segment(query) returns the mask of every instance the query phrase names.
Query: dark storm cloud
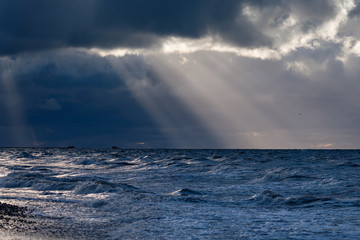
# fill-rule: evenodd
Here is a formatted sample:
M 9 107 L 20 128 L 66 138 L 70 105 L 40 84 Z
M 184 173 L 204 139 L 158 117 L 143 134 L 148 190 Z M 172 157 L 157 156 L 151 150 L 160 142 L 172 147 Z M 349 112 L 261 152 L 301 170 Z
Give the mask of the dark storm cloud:
M 64 47 L 93 47 L 110 48 L 122 46 L 127 47 L 148 47 L 158 44 L 161 38 L 167 36 L 176 36 L 194 38 L 198 38 L 208 34 L 213 34 L 224 40 L 240 46 L 250 47 L 271 45 L 271 39 L 250 23 L 242 13 L 242 7 L 248 4 L 264 7 L 283 8 L 285 13 L 291 10 L 291 6 L 304 15 L 308 24 L 315 24 L 322 21 L 324 17 L 331 15 L 331 6 L 324 1 L 278 1 L 210 0 L 205 1 L 199 0 L 159 0 L 155 1 L 143 0 L 120 1 L 112 0 L 103 1 L 99 0 L 36 0 L 32 1 L 24 0 L 5 0 L 0 2 L 0 55 L 14 54 L 26 51 L 31 51 Z
M 231 23 L 237 12 L 239 2 L 231 0 L 226 2 L 215 0 L 205 2 L 196 0 L 176 1 L 149 1 L 145 0 L 119 1 L 111 0 L 107 1 L 91 0 L 87 1 L 77 0 L 54 0 L 50 1 L 44 0 L 29 1 L 25 0 L 17 0 L 13 1 L 0 1 L 0 54 L 11 54 L 26 51 L 72 46 L 77 47 L 102 47 L 109 48 L 118 46 L 137 47 L 145 47 L 155 44 L 159 36 L 170 35 L 189 37 L 199 37 L 206 33 L 209 27 L 219 28 L 223 24 Z M 245 35 L 250 35 L 250 31 L 246 30 Z M 250 39 L 243 42 L 249 43 Z M 252 38 L 248 36 L 244 38 Z

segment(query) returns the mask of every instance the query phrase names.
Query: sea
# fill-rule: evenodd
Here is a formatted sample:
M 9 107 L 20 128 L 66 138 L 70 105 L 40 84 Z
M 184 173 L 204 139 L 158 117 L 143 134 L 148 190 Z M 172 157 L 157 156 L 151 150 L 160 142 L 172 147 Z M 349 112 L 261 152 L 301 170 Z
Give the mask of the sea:
M 117 149 L 52 148 L 0 148 L 0 239 L 8 240 L 13 239 L 77 239 L 99 239 L 103 240 L 130 239 L 360 239 L 360 150 L 227 150 Z

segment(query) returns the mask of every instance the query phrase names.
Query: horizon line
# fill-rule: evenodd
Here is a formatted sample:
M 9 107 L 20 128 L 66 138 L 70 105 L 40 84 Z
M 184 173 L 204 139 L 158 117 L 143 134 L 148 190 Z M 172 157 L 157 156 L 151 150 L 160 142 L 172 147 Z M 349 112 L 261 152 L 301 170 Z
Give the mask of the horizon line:
M 133 147 L 119 147 L 115 146 L 109 147 L 87 147 L 65 146 L 60 146 L 62 147 L 56 146 L 0 146 L 0 149 L 11 148 L 32 148 L 36 149 L 47 148 L 71 149 L 102 149 L 123 150 L 360 150 L 360 148 L 195 148 L 175 147 L 137 147 L 139 148 Z

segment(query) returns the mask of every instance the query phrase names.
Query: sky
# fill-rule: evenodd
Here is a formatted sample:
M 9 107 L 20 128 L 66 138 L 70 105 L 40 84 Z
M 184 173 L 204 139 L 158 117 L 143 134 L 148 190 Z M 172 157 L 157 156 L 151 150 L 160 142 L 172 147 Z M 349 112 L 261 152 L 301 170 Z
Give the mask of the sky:
M 360 0 L 354 0 L 123 0 L 0 0 L 0 146 L 57 147 L 75 146 L 80 147 L 168 148 L 253 148 L 298 149 L 360 148 Z

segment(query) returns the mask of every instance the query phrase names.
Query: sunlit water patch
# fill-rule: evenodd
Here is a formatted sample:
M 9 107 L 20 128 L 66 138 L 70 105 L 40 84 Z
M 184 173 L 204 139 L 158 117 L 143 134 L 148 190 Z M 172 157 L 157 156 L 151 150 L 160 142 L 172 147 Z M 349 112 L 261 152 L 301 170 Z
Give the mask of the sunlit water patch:
M 2 148 L 0 152 L 0 213 L 0 239 L 219 239 L 357 239 L 360 233 L 360 151 L 270 150 L 137 150 L 115 149 L 57 149 L 23 148 L 10 149 Z

